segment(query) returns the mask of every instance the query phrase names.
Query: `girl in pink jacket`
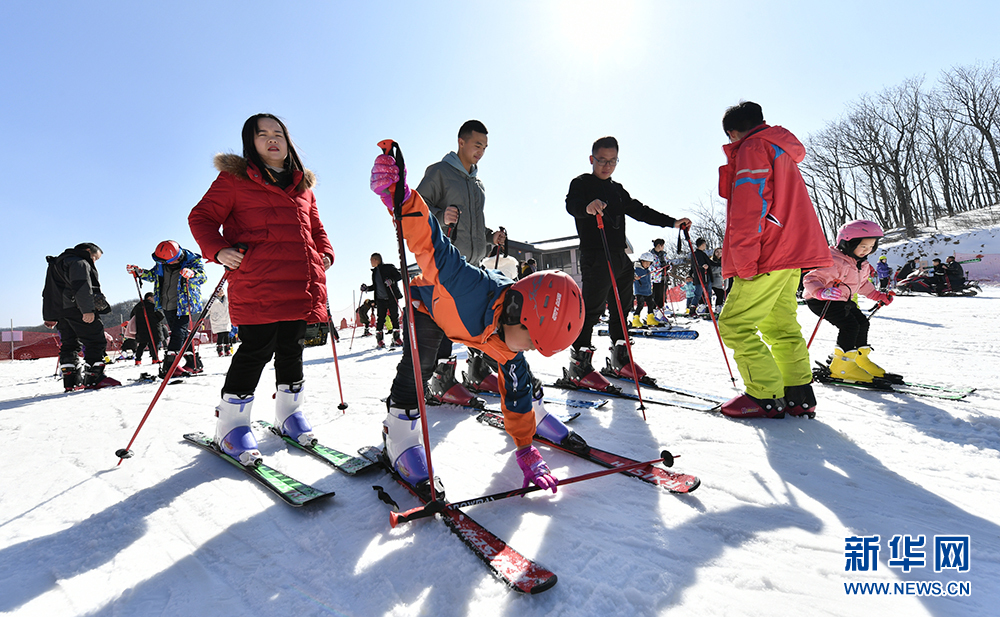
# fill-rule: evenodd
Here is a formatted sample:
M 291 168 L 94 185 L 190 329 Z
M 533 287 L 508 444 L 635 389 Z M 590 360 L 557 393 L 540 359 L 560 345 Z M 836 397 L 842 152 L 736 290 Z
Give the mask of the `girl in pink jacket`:
M 830 362 L 830 370 L 833 378 L 847 381 L 871 383 L 875 377 L 901 381 L 901 377 L 889 374 L 869 359 L 871 348 L 868 343 L 869 319 L 853 300 L 853 294 L 860 294 L 887 305 L 893 301 L 893 294 L 880 292 L 870 280 L 874 272 L 866 257 L 876 249 L 883 232 L 878 224 L 865 220 L 857 220 L 845 224 L 838 230 L 836 245 L 829 248 L 834 265 L 809 271 L 804 278 L 804 296 L 810 309 L 838 328 L 837 346 Z

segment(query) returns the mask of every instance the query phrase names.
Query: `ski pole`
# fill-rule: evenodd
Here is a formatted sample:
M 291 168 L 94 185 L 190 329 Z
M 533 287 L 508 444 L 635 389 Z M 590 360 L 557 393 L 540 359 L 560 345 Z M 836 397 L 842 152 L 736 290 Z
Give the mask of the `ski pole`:
M 694 246 L 690 238 L 688 227 L 684 226 L 681 230 L 691 252 L 692 262 L 699 281 L 714 328 L 730 375 L 733 386 L 737 388 L 737 382 L 731 368 L 724 344 L 722 340 L 718 322 L 713 309 L 710 296 L 709 297 L 704 280 L 702 276 L 701 269 L 698 265 Z
M 501 500 L 543 490 L 549 490 L 535 485 L 456 502 L 434 502 L 403 512 L 390 512 L 390 525 L 394 528 L 399 524 L 430 517 L 447 509 L 462 508 Z M 605 469 L 558 481 L 558 486 L 563 486 L 613 474 L 648 467 L 666 460 L 671 462 L 674 457 L 668 451 L 663 451 L 659 459 L 643 462 L 635 462 L 627 465 Z
M 137 272 L 132 272 L 135 281 L 140 303 L 142 305 L 148 332 L 149 333 L 151 354 L 153 358 L 154 364 L 159 362 L 158 353 L 152 331 L 148 312 L 141 291 L 141 286 Z
M 212 295 L 206 303 L 194 329 L 190 330 L 173 362 L 164 376 L 159 387 L 127 446 L 116 451 L 115 455 L 120 458 L 116 466 L 120 465 L 124 459 L 130 458 L 134 455 L 131 448 L 137 436 L 176 369 L 182 360 L 185 353 L 192 341 L 197 329 L 207 317 L 210 307 L 222 290 L 231 270 L 227 267 Z M 235 247 L 245 254 L 246 245 L 239 244 Z
M 414 310 L 411 300 L 410 279 L 402 228 L 403 224 L 402 206 L 405 192 L 405 166 L 400 147 L 394 140 L 386 139 L 377 144 L 384 154 L 390 155 L 394 158 L 399 174 L 393 195 L 394 203 L 393 215 L 395 224 L 398 249 L 404 282 L 403 290 L 409 333 L 409 344 L 414 376 L 414 384 L 417 391 L 417 402 L 421 420 L 421 427 L 429 479 L 430 498 L 432 502 L 437 500 L 431 454 L 427 416 L 423 390 L 424 386 L 420 366 L 419 351 L 416 338 Z
M 817 323 L 807 343 L 807 350 L 810 347 L 817 332 L 819 327 L 823 320 L 826 314 L 832 300 L 827 300 L 817 322 Z M 843 282 L 838 279 L 834 281 L 834 286 L 838 286 Z
M 334 326 L 332 314 L 330 309 L 329 298 L 327 298 L 326 306 L 328 313 L 328 323 L 330 330 L 330 335 L 338 387 L 341 401 L 338 407 L 345 414 L 348 404 L 344 402 L 344 399 L 341 382 L 341 377 L 339 369 L 339 364 L 336 346 L 336 336 L 334 336 Z
M 831 300 L 827 300 L 817 322 L 817 323 L 807 344 L 807 350 L 810 346 L 821 324 L 830 305 Z
M 595 213 L 597 222 L 601 235 L 609 271 L 611 285 L 613 289 L 622 330 L 632 372 L 639 404 L 639 409 L 642 413 L 644 421 L 646 420 L 645 407 L 642 398 L 638 375 L 635 365 L 630 340 L 618 290 L 616 277 L 612 267 L 610 251 L 604 228 L 603 217 L 601 212 Z M 609 325 L 609 335 L 611 334 Z

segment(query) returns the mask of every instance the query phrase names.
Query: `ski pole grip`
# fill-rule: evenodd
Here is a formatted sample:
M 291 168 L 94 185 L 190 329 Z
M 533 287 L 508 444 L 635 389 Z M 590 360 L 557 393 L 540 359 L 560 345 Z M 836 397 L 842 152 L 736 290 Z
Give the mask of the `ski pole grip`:
M 599 229 L 604 229 L 603 217 L 601 213 L 597 212 L 599 213 L 595 213 L 595 215 Z
M 390 524 L 393 529 L 400 523 L 404 523 L 423 518 L 429 518 L 446 509 L 446 503 L 436 500 L 422 506 L 401 513 L 395 512 L 390 512 Z

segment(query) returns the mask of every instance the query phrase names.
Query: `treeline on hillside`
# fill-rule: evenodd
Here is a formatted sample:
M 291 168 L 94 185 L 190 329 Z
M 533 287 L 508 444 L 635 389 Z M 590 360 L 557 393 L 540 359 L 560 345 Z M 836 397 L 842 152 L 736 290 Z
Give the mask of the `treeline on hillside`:
M 885 228 L 903 228 L 907 237 L 916 237 L 918 225 L 931 225 L 937 218 L 1000 203 L 1000 60 L 944 70 L 938 82 L 928 87 L 921 78 L 910 78 L 875 95 L 866 95 L 850 105 L 842 118 L 828 123 L 824 129 L 806 139 L 807 157 L 800 166 L 828 237 L 845 221 L 861 218 L 874 220 Z

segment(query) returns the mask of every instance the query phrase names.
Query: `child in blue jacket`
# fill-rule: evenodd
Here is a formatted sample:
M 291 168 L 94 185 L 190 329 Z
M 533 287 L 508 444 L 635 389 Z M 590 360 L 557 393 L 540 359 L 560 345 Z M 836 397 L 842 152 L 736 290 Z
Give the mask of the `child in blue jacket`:
M 887 262 L 887 256 L 884 255 L 880 257 L 875 269 L 876 276 L 879 280 L 879 291 L 885 292 L 888 290 L 892 272 Z
M 659 325 L 654 314 L 656 306 L 653 296 L 653 290 L 651 278 L 651 265 L 656 259 L 651 253 L 647 252 L 641 255 L 634 269 L 635 274 L 634 285 L 634 295 L 636 299 L 636 305 L 631 326 L 637 328 L 642 326 L 640 314 L 644 305 L 647 307 L 646 325 L 651 326 Z

